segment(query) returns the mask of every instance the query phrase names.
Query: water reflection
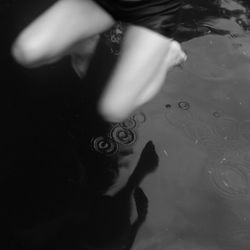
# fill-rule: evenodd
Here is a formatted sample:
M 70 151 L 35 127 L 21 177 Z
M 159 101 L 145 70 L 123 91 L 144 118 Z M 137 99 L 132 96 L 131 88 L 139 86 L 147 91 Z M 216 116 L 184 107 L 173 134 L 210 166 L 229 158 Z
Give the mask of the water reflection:
M 158 164 L 158 156 L 157 156 L 152 142 L 147 143 L 142 152 L 138 163 L 134 171 L 127 181 L 126 185 L 112 197 L 104 195 L 95 197 L 93 203 L 92 201 L 90 212 L 87 223 L 87 244 L 84 249 L 130 249 L 132 245 L 137 232 L 146 217 L 147 213 L 148 201 L 146 196 L 143 191 L 139 186 L 141 181 L 151 172 L 155 170 Z M 136 218 L 131 218 L 133 210 L 137 213 Z
M 242 2 L 234 1 L 230 0 L 230 1 L 223 0 L 219 1 L 208 1 L 210 2 L 192 0 L 194 1 L 184 1 L 181 23 L 177 32 L 177 37 L 183 41 L 185 41 L 195 37 L 202 36 L 209 34 L 218 34 L 223 35 L 227 34 L 234 35 L 238 35 L 243 34 L 243 30 L 248 29 L 248 17 L 249 11 L 245 5 L 246 1 Z
M 195 0 L 189 1 L 185 0 L 182 8 L 181 21 L 175 35 L 176 39 L 183 42 L 193 38 L 210 34 L 215 34 L 224 35 L 228 34 L 233 37 L 243 36 L 245 31 L 249 29 L 249 20 L 248 22 L 249 11 L 246 5 L 246 1 L 235 1 L 217 0 L 206 2 L 208 1 L 199 1 Z M 117 55 L 120 53 L 120 45 L 122 41 L 124 32 L 126 28 L 125 24 L 119 22 L 109 31 L 104 34 L 106 44 L 109 47 L 112 54 Z
M 163 90 L 154 100 L 122 123 L 100 125 L 87 119 L 88 115 L 84 113 L 74 121 L 61 118 L 53 130 L 51 126 L 51 117 L 47 118 L 51 132 L 35 130 L 36 138 L 28 141 L 27 159 L 23 162 L 25 149 L 12 161 L 29 163 L 27 169 L 16 167 L 10 171 L 10 183 L 1 190 L 12 190 L 6 204 L 10 204 L 9 217 L 11 229 L 20 244 L 31 249 L 81 249 L 93 249 L 174 250 L 178 249 L 219 250 L 246 250 L 250 249 L 250 125 L 249 110 L 250 106 L 249 67 L 250 48 L 249 25 L 249 5 L 248 1 L 224 0 L 184 0 L 182 19 L 175 37 L 182 42 L 189 58 L 182 68 L 175 68 L 170 72 Z M 104 35 L 102 39 L 113 56 L 119 54 L 125 25 L 119 23 Z M 71 146 L 54 136 L 63 122 L 68 123 L 65 129 L 70 136 L 72 143 L 79 153 L 66 163 L 58 159 L 69 154 Z M 43 145 L 37 145 L 38 133 L 48 141 L 52 143 L 50 155 L 40 164 L 49 150 Z M 76 164 L 79 171 L 71 175 L 64 169 L 72 169 Z M 33 124 L 23 126 L 24 131 L 34 130 Z M 63 180 L 61 184 L 58 175 L 64 170 Z M 39 118 L 39 127 L 45 118 Z M 87 127 L 93 126 L 89 133 Z M 30 173 L 35 176 L 29 179 Z M 17 213 L 18 208 L 24 210 Z M 82 64 L 81 60 L 76 62 Z

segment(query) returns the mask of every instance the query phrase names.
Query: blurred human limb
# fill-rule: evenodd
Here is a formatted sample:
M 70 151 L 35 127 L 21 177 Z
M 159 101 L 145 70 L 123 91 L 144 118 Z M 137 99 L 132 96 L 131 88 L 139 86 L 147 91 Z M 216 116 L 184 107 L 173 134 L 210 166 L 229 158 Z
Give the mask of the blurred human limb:
M 81 42 L 98 34 L 99 34 L 108 29 L 114 24 L 113 18 L 93 1 L 89 0 L 61 0 L 57 2 L 27 27 L 19 36 L 16 40 L 12 48 L 12 52 L 17 61 L 27 67 L 34 67 L 53 62 L 59 59 L 65 55 L 71 53 L 71 50 L 74 50 L 76 45 L 78 46 Z
M 163 82 L 165 74 L 173 65 L 178 63 L 184 55 L 177 43 L 149 29 L 134 25 L 130 25 L 125 34 L 120 57 L 107 85 L 99 103 L 99 111 L 106 120 L 114 122 L 120 121 L 124 119 L 140 105 L 150 100 L 159 90 Z M 78 55 L 79 51 L 86 45 L 85 51 L 79 53 L 86 54 L 86 60 L 83 60 L 83 65 L 82 72 L 86 71 L 88 60 L 95 49 L 97 39 L 99 34 L 112 27 L 115 21 L 109 14 L 93 1 L 89 0 L 60 0 L 38 18 L 20 34 L 13 46 L 12 52 L 17 61 L 26 66 L 30 67 L 34 67 L 53 62 L 68 54 L 73 54 Z M 88 38 L 90 42 L 91 46 L 87 47 Z
M 146 87 L 141 93 L 139 97 L 137 98 L 136 102 L 136 106 L 138 107 L 144 104 L 150 100 L 159 92 L 165 81 L 166 75 L 168 70 L 172 67 L 185 61 L 187 58 L 186 54 L 183 52 L 179 43 L 175 41 L 171 41 L 170 48 L 163 62 L 153 80 Z
M 162 85 L 166 73 L 171 67 L 185 59 L 185 55 L 182 51 L 180 45 L 176 42 L 148 29 L 142 27 L 131 25 L 128 28 L 123 41 L 120 57 L 112 75 L 102 96 L 99 105 L 100 112 L 108 121 L 117 122 L 122 120 L 129 116 L 138 106 L 143 104 L 151 99 L 159 90 Z

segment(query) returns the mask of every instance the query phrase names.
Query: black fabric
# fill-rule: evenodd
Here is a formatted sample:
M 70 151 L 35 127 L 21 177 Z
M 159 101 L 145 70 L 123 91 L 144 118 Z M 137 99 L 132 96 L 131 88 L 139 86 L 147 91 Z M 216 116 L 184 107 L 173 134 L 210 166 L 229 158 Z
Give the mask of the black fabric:
M 128 23 L 146 27 L 163 35 L 168 37 L 172 37 L 176 29 L 178 23 L 182 1 L 183 0 L 95 0 L 98 4 L 106 10 L 114 19 Z

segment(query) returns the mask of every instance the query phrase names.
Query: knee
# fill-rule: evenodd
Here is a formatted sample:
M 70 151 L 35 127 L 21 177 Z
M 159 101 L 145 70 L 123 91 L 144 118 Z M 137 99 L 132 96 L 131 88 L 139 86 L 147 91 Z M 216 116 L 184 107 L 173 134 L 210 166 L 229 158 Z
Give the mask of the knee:
M 30 66 L 34 63 L 35 59 L 36 50 L 27 42 L 22 40 L 23 39 L 18 39 L 13 45 L 11 51 L 13 56 L 16 61 L 24 66 L 30 67 L 28 66 Z
M 132 108 L 127 104 L 128 105 L 124 105 L 120 102 L 118 102 L 107 100 L 103 100 L 99 102 L 98 109 L 99 113 L 103 116 L 104 119 L 110 122 L 120 122 L 124 120 L 130 115 Z
M 42 59 L 43 55 L 42 54 L 41 49 L 39 46 L 39 42 L 34 39 L 28 39 L 21 37 L 19 37 L 14 43 L 11 49 L 11 52 L 15 60 L 22 65 L 26 67 L 33 67 L 39 63 Z

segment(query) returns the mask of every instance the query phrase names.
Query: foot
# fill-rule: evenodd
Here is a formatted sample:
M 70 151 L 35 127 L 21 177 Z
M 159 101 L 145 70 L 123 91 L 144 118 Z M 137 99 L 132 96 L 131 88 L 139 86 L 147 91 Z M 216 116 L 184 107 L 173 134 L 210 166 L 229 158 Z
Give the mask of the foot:
M 166 57 L 165 61 L 168 67 L 167 70 L 172 67 L 175 66 L 179 65 L 187 60 L 187 57 L 185 53 L 182 49 L 180 44 L 178 42 L 174 41 L 172 41 L 170 45 L 169 50 Z

